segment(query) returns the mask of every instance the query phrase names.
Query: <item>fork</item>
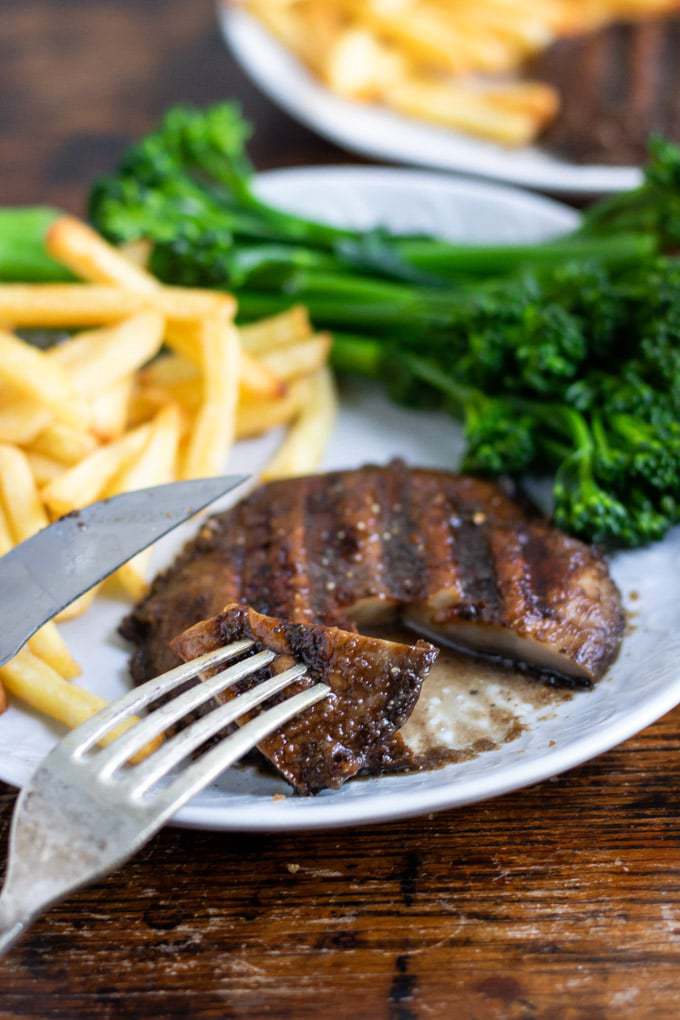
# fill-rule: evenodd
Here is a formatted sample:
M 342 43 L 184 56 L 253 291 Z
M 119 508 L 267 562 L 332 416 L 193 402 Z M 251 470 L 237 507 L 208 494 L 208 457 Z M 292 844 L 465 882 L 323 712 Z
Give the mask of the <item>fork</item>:
M 191 757 L 210 738 L 306 675 L 306 666 L 297 663 L 218 707 L 214 697 L 271 663 L 276 654 L 269 650 L 253 652 L 254 643 L 246 638 L 203 655 L 143 684 L 108 706 L 63 739 L 45 758 L 17 799 L 11 828 L 9 859 L 4 887 L 0 896 L 0 954 L 9 949 L 38 914 L 69 893 L 113 871 L 142 847 L 183 804 L 264 738 L 331 693 L 327 685 L 319 683 L 268 707 L 194 761 Z M 193 710 L 208 705 L 207 713 L 171 737 L 138 764 L 128 762 Z M 149 705 L 148 714 L 101 749 L 96 746 L 103 737 Z M 172 694 L 188 681 L 245 654 L 245 658 L 227 667 L 182 694 Z M 171 694 L 170 699 L 160 707 L 152 707 L 155 701 Z M 156 786 L 178 766 L 166 785 Z

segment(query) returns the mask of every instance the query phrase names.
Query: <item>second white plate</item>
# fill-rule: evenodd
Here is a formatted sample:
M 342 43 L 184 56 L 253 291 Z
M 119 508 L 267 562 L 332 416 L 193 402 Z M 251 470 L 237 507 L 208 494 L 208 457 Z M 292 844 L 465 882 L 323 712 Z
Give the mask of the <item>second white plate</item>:
M 218 15 L 223 32 L 236 58 L 262 91 L 292 116 L 328 139 L 348 149 L 379 160 L 422 166 L 495 179 L 544 191 L 574 194 L 600 194 L 633 188 L 641 181 L 641 171 L 635 167 L 574 164 L 553 156 L 538 146 L 512 149 L 396 114 L 383 107 L 350 101 L 335 95 L 320 83 L 253 17 L 243 10 L 218 0 Z

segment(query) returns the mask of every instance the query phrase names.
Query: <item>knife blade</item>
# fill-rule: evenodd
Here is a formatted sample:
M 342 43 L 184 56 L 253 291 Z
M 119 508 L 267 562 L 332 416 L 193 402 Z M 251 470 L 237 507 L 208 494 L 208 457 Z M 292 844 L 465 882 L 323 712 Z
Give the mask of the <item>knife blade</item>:
M 67 515 L 20 544 L 0 559 L 0 665 L 11 659 L 40 627 L 92 587 L 103 580 L 130 559 L 212 502 L 244 482 L 248 476 L 226 476 L 173 483 L 119 495 Z

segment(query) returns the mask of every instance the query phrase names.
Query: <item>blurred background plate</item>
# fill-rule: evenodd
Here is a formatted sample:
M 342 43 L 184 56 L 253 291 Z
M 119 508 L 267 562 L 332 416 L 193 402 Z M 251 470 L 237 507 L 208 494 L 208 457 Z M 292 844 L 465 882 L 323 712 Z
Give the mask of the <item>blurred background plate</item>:
M 246 11 L 219 1 L 218 14 L 224 35 L 238 61 L 260 89 L 272 100 L 294 117 L 323 136 L 348 149 L 379 160 L 418 165 L 496 179 L 540 190 L 576 195 L 615 192 L 635 187 L 641 179 L 640 170 L 634 167 L 616 166 L 578 165 L 553 157 L 536 146 L 514 150 L 404 117 L 377 106 L 352 102 L 338 97 L 315 80 L 296 58 L 280 44 Z

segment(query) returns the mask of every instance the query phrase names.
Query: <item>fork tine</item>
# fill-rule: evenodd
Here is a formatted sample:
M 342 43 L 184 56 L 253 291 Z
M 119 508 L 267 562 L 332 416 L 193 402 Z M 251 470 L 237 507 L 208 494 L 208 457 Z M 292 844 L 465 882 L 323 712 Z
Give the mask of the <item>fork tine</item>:
M 134 797 L 140 797 L 173 768 L 211 737 L 220 732 L 223 728 L 284 689 L 306 673 L 306 666 L 299 664 L 259 684 L 255 688 L 236 697 L 193 723 L 166 743 L 145 761 L 131 769 L 121 785 Z
M 324 683 L 318 684 L 278 704 L 244 725 L 238 732 L 226 738 L 215 748 L 189 767 L 181 776 L 159 794 L 159 801 L 165 804 L 164 819 L 168 817 L 195 794 L 204 788 L 225 769 L 255 746 L 263 739 L 291 719 L 329 695 L 332 689 Z
M 266 666 L 276 657 L 272 650 L 264 650 L 229 667 L 152 712 L 132 729 L 123 733 L 104 750 L 99 752 L 93 764 L 94 773 L 104 781 L 131 757 L 183 717 L 238 681 Z
M 208 668 L 214 667 L 247 651 L 254 645 L 251 640 L 241 640 L 230 645 L 222 647 L 181 665 L 141 685 L 122 698 L 105 708 L 64 738 L 59 746 L 61 750 L 68 754 L 79 756 L 83 754 L 109 730 L 124 719 Z

